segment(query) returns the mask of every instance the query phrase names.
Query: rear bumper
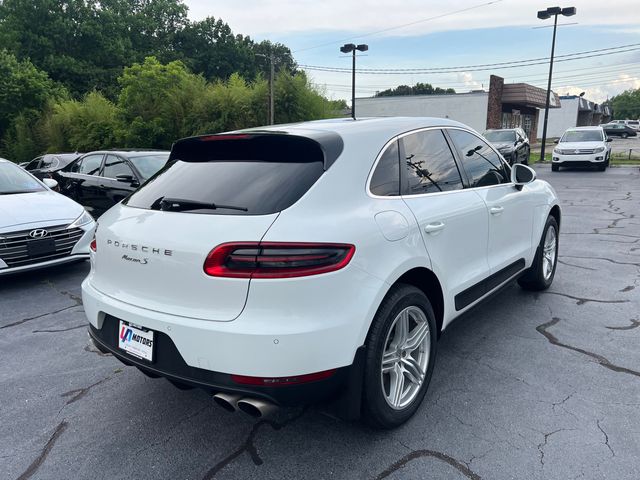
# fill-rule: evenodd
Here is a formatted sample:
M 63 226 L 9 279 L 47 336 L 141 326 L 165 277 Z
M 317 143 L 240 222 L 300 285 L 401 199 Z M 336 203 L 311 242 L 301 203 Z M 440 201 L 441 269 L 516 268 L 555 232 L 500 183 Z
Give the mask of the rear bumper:
M 155 357 L 153 362 L 147 362 L 129 354 L 118 348 L 118 318 L 106 316 L 100 330 L 90 324 L 89 329 L 90 337 L 98 349 L 105 353 L 110 353 L 124 364 L 136 367 L 144 373 L 152 377 L 163 377 L 175 383 L 203 389 L 211 393 L 225 392 L 264 399 L 281 406 L 293 406 L 309 404 L 333 399 L 349 391 L 349 386 L 362 376 L 361 366 L 365 348 L 359 348 L 353 365 L 339 368 L 328 378 L 312 382 L 274 387 L 246 385 L 235 383 L 230 374 L 212 371 L 187 365 L 169 336 L 161 332 L 156 332 L 155 349 Z

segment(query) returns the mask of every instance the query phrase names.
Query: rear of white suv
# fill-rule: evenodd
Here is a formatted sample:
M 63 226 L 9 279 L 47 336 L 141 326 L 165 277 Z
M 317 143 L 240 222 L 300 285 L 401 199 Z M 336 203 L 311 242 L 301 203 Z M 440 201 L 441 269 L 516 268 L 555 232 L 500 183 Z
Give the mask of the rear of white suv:
M 508 282 L 519 277 L 526 288 L 548 288 L 554 276 L 560 210 L 553 189 L 522 164 L 511 172 L 498 153 L 477 134 L 460 123 L 439 119 L 400 118 L 314 122 L 185 139 L 175 143 L 168 165 L 133 195 L 101 216 L 93 245 L 92 270 L 83 284 L 83 299 L 92 338 L 98 347 L 151 376 L 164 376 L 180 387 L 204 387 L 230 408 L 252 406 L 255 413 L 265 404 L 292 405 L 343 396 L 347 416 L 357 416 L 361 406 L 370 422 L 383 427 L 398 426 L 415 412 L 426 391 L 434 364 L 437 337 L 446 325 Z
M 561 166 L 593 166 L 603 171 L 608 167 L 610 158 L 610 147 L 608 144 L 609 140 L 601 127 L 597 126 L 591 127 L 577 127 L 566 130 L 553 150 L 552 159 L 552 171 L 558 171 Z

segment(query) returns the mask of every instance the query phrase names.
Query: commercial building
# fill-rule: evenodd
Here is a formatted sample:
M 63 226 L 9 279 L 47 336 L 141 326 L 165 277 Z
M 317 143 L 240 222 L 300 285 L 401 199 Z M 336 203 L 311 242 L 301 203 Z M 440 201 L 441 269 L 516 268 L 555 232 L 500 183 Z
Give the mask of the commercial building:
M 491 128 L 509 128 L 522 127 L 529 137 L 535 138 L 539 127 L 540 109 L 544 109 L 546 97 L 546 90 L 524 83 L 505 84 L 503 78 L 491 74 L 488 92 L 483 90 L 457 94 L 356 98 L 356 111 L 359 117 L 378 116 L 427 116 L 448 118 L 462 122 L 481 132 Z M 550 103 L 551 110 L 560 108 L 560 98 L 552 92 Z
M 611 120 L 612 116 L 611 108 L 607 105 L 600 105 L 588 100 L 583 97 L 574 95 L 560 96 L 561 108 L 550 110 L 549 113 L 547 129 L 547 137 L 551 138 L 556 137 L 560 137 L 566 129 L 578 126 L 589 126 L 607 123 Z M 542 122 L 539 123 L 537 134 L 538 138 L 542 138 Z

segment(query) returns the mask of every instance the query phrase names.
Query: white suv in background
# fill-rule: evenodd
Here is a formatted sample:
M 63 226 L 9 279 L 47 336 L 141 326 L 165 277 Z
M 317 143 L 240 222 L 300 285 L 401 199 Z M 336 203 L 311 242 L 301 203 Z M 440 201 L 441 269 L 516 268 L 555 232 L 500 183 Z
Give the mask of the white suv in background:
M 586 127 L 577 127 L 566 130 L 553 150 L 552 157 L 552 171 L 559 171 L 560 166 L 596 166 L 600 171 L 604 171 L 609 165 L 611 148 L 608 143 L 611 141 L 606 135 L 602 127 L 598 126 L 590 126 Z
M 92 269 L 82 286 L 84 307 L 90 324 L 89 333 L 98 348 L 154 377 L 163 376 L 179 387 L 204 387 L 223 407 L 259 416 L 275 405 L 296 405 L 338 397 L 343 416 L 356 419 L 361 413 L 374 425 L 388 429 L 403 423 L 417 410 L 425 394 L 434 367 L 438 338 L 452 320 L 516 278 L 525 289 L 546 289 L 553 281 L 557 257 L 560 211 L 554 190 L 528 167 L 518 164 L 511 169 L 480 135 L 459 122 L 433 118 L 333 119 L 182 139 L 174 144 L 167 166 L 132 195 L 102 216 L 92 246 Z

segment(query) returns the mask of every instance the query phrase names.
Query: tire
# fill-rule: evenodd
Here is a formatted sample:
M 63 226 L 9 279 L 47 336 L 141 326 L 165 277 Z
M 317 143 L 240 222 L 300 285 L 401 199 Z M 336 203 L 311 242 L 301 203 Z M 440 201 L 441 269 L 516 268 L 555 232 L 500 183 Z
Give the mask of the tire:
M 539 291 L 547 289 L 552 284 L 555 274 L 557 263 L 559 240 L 559 230 L 558 225 L 554 217 L 550 215 L 547 219 L 539 245 L 532 265 L 525 274 L 517 281 L 523 289 L 533 291 Z M 553 250 L 548 249 L 553 241 Z M 549 233 L 553 230 L 553 234 Z
M 551 168 L 553 172 L 558 172 L 559 170 L 559 165 L 555 164 L 552 164 Z
M 621 135 L 622 138 L 625 139 L 628 137 L 628 133 L 624 132 Z
M 517 160 L 518 157 L 516 152 L 514 152 L 511 156 L 509 162 L 510 166 L 512 166 L 519 162 L 517 162 Z
M 604 172 L 606 170 L 607 166 L 607 164 L 605 163 L 602 164 L 597 167 L 598 172 L 599 171 Z
M 367 338 L 366 345 L 363 397 L 363 417 L 367 423 L 376 428 L 389 429 L 397 427 L 407 421 L 418 409 L 426 393 L 432 374 L 436 357 L 437 335 L 435 316 L 430 302 L 422 291 L 410 285 L 398 284 L 391 288 L 375 315 Z M 403 345 L 411 344 L 412 338 L 416 344 L 416 337 L 422 338 L 417 346 L 402 349 Z M 383 372 L 383 355 L 387 351 L 387 371 Z M 395 390 L 400 392 L 396 399 L 393 394 Z M 396 389 L 399 383 L 394 379 L 401 379 L 400 388 Z M 389 350 L 393 350 L 393 357 L 389 356 Z M 412 370 L 406 370 L 404 366 L 409 366 Z M 399 341 L 399 345 L 393 345 Z M 418 376 L 422 376 L 421 382 Z
M 525 156 L 522 161 L 522 164 L 527 165 L 529 164 L 530 152 L 530 150 L 528 150 Z

